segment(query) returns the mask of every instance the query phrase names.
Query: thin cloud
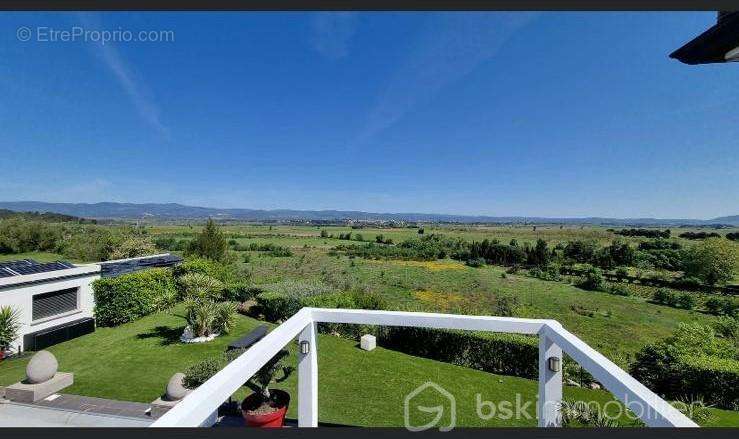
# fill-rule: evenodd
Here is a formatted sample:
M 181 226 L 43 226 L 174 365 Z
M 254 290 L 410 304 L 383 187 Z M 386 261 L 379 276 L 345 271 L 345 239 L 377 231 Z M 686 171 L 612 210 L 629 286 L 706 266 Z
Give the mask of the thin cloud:
M 390 127 L 411 111 L 419 102 L 429 99 L 446 86 L 461 79 L 482 63 L 493 57 L 514 33 L 535 18 L 538 14 L 528 13 L 465 14 L 460 13 L 444 14 L 441 24 L 439 19 L 432 19 L 418 40 L 414 50 L 389 81 L 368 116 L 364 127 L 356 138 L 353 146 L 359 146 L 369 141 L 376 135 Z
M 330 13 L 318 13 L 314 18 L 312 23 L 313 37 L 313 47 L 317 52 L 326 57 L 334 60 L 342 58 L 348 55 L 351 41 L 356 31 L 357 23 L 357 17 L 355 13 L 345 12 L 332 12 Z
M 169 140 L 170 134 L 169 130 L 161 121 L 159 107 L 149 95 L 142 81 L 138 80 L 127 63 L 112 43 L 109 42 L 105 44 L 89 43 L 93 48 L 95 54 L 114 75 L 120 85 L 128 96 L 141 118 L 165 138 Z M 80 22 L 85 28 L 98 30 L 102 29 L 100 21 L 97 17 L 87 14 L 79 14 Z

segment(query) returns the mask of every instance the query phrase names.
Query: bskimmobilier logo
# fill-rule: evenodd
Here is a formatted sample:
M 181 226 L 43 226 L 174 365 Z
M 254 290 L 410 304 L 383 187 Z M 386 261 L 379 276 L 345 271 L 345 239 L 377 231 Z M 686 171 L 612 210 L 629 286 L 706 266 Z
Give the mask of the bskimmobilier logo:
M 438 426 L 439 431 L 445 432 L 453 429 L 456 424 L 456 399 L 452 394 L 436 383 L 430 381 L 421 385 L 408 394 L 404 400 L 404 425 L 410 431 L 417 432 L 427 430 Z M 414 425 L 411 420 L 411 408 L 424 413 L 434 414 L 434 418 L 422 425 Z M 422 397 L 425 402 L 429 399 L 438 401 L 438 405 L 431 406 L 419 404 Z M 445 425 L 440 425 L 446 410 L 449 410 L 449 422 Z

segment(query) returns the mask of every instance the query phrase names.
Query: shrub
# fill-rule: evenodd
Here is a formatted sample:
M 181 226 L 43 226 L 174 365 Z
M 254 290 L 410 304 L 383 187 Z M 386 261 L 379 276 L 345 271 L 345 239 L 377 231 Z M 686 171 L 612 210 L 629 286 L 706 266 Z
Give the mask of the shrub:
M 578 284 L 579 287 L 587 290 L 598 291 L 604 290 L 605 285 L 605 281 L 602 272 L 599 268 L 591 266 L 586 267 L 583 275 L 580 280 Z
M 675 305 L 680 308 L 690 310 L 696 307 L 696 299 L 694 295 L 690 293 L 683 293 L 677 296 Z
M 713 297 L 705 302 L 705 306 L 709 313 L 716 315 L 733 316 L 737 316 L 737 309 L 739 308 L 739 304 L 731 298 L 723 298 Z
M 608 292 L 611 294 L 621 296 L 627 296 L 631 295 L 629 290 L 626 286 L 622 285 L 614 285 L 610 287 Z
M 659 288 L 654 292 L 653 296 L 653 300 L 659 304 L 671 306 L 675 306 L 677 302 L 677 298 L 676 294 L 672 291 L 666 288 Z
M 406 353 L 488 372 L 536 379 L 538 375 L 538 338 L 514 334 L 495 334 L 461 331 L 441 330 L 426 328 L 396 327 L 385 327 L 380 333 L 379 342 L 384 347 Z
M 219 357 L 208 358 L 197 363 L 187 368 L 184 373 L 185 377 L 183 381 L 185 388 L 194 389 L 201 385 L 221 370 L 227 363 L 223 357 L 219 355 Z
M 211 260 L 200 258 L 190 258 L 180 264 L 173 267 L 173 274 L 175 278 L 179 280 L 183 276 L 189 273 L 198 273 L 212 277 L 226 284 L 236 281 L 237 277 L 236 267 L 232 264 L 215 262 Z M 178 281 L 178 288 L 181 288 L 181 286 Z
M 246 351 L 246 349 L 233 349 L 219 355 L 205 359 L 188 367 L 185 371 L 184 386 L 189 389 L 194 389 L 201 385 L 217 373 L 229 363 Z
M 20 312 L 17 310 L 9 306 L 2 306 L 0 309 L 0 350 L 11 346 L 18 336 L 18 332 L 21 328 L 20 319 Z
M 222 292 L 222 301 L 243 302 L 255 298 L 259 293 L 263 292 L 263 289 L 245 282 L 239 281 L 226 285 Z
M 691 247 L 688 253 L 685 268 L 685 275 L 698 278 L 706 285 L 712 285 L 725 283 L 733 278 L 734 273 L 739 267 L 739 252 L 734 244 L 726 240 L 715 238 L 709 238 Z
M 737 348 L 733 341 L 715 337 L 712 327 L 694 324 L 680 324 L 673 335 L 660 342 L 646 346 L 636 354 L 635 360 L 630 369 L 633 376 L 654 391 L 671 399 L 675 399 L 689 395 L 700 395 L 709 403 L 725 408 L 734 408 L 739 401 L 739 363 L 736 359 Z
M 92 285 L 94 290 L 96 323 L 100 326 L 115 326 L 135 320 L 151 313 L 164 310 L 172 306 L 176 302 L 177 293 L 171 271 L 165 268 L 156 268 L 123 275 L 118 277 L 98 279 Z
M 212 219 L 208 219 L 207 223 L 200 234 L 192 241 L 191 241 L 186 253 L 192 255 L 215 261 L 226 261 L 228 250 L 228 243 L 222 232 Z
M 714 323 L 714 329 L 717 335 L 725 338 L 734 339 L 739 345 L 739 320 L 735 317 L 723 316 L 719 316 Z
M 187 299 L 185 306 L 185 319 L 196 337 L 203 337 L 215 334 L 226 334 L 232 329 L 235 322 L 237 310 L 235 304 L 231 302 L 225 302 L 217 303 L 207 299 L 201 300 Z
M 470 266 L 471 267 L 477 268 L 485 266 L 485 260 L 482 258 L 471 258 L 466 261 L 466 265 Z
M 204 274 L 195 272 L 190 272 L 178 278 L 177 282 L 181 289 L 182 294 L 184 298 L 190 298 L 216 300 L 221 297 L 224 287 L 223 283 L 214 278 Z
M 623 267 L 619 267 L 615 270 L 615 274 L 617 278 L 621 281 L 626 278 L 627 278 L 629 274 L 627 268 Z

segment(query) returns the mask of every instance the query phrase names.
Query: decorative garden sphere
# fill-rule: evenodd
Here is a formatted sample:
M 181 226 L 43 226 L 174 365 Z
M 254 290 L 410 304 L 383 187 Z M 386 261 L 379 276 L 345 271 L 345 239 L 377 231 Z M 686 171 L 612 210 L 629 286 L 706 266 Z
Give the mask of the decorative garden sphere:
M 33 384 L 42 383 L 48 381 L 56 374 L 58 367 L 58 362 L 54 355 L 48 351 L 42 350 L 33 355 L 26 368 L 26 373 L 28 381 Z
M 177 372 L 170 379 L 166 387 L 166 392 L 165 396 L 167 400 L 172 401 L 176 401 L 181 399 L 185 397 L 188 393 L 188 389 L 184 387 L 184 382 L 185 374 Z

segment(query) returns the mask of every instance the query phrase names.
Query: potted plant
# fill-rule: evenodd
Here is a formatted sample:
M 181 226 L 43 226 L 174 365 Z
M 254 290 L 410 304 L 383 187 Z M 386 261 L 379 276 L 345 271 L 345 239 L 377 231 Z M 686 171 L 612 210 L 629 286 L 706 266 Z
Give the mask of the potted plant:
M 255 392 L 245 398 L 241 406 L 243 416 L 248 426 L 261 427 L 282 427 L 291 396 L 286 392 L 278 389 L 269 389 L 270 384 L 285 381 L 295 369 L 291 366 L 286 366 L 282 363 L 289 354 L 287 350 L 281 350 L 254 375 L 245 385 Z M 276 378 L 278 372 L 282 373 L 282 377 Z
M 19 319 L 19 312 L 8 306 L 0 307 L 0 360 L 4 359 L 6 349 L 11 346 L 18 336 L 18 332 L 21 326 Z

